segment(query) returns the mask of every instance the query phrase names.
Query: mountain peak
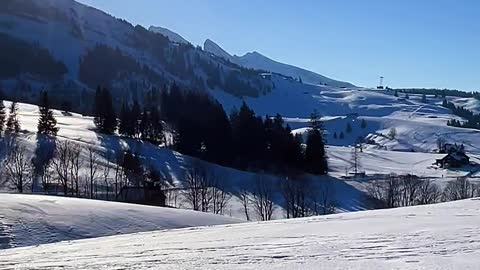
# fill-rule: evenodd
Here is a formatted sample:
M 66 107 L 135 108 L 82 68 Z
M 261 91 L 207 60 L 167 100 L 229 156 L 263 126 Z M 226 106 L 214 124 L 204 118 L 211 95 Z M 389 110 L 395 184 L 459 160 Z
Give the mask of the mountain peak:
M 180 35 L 166 28 L 153 26 L 150 26 L 149 31 L 153 32 L 158 33 L 167 37 L 171 40 L 170 41 L 177 43 L 190 44 L 190 42 L 185 39 Z
M 204 50 L 214 55 L 225 59 L 230 61 L 231 62 L 235 62 L 235 61 L 234 57 L 222 48 L 216 43 L 210 39 L 207 39 L 204 44 Z

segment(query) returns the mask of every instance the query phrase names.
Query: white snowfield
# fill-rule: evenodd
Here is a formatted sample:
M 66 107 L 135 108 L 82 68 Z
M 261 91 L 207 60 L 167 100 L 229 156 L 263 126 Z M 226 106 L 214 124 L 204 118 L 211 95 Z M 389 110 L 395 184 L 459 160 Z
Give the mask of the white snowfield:
M 242 221 L 222 216 L 185 210 L 121 203 L 71 198 L 35 195 L 0 194 L 0 249 L 4 248 L 44 244 L 67 240 L 90 238 L 119 234 L 168 229 L 236 223 Z
M 480 261 L 480 199 L 469 200 L 415 207 L 339 214 L 330 216 L 259 223 L 250 223 L 141 233 L 43 245 L 36 247 L 18 248 L 0 251 L 0 269 L 256 269 L 450 269 L 479 269 Z

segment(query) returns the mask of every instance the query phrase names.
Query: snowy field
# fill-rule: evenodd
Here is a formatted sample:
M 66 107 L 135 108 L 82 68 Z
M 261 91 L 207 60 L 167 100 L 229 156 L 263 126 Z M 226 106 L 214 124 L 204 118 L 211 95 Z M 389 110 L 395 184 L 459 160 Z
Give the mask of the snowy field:
M 455 128 L 445 125 L 449 118 L 457 118 L 438 104 L 442 102 L 430 96 L 431 103 L 426 105 L 420 102 L 420 96 L 411 95 L 409 101 L 399 100 L 391 94 L 365 90 L 343 89 L 303 84 L 312 91 L 307 95 L 290 90 L 289 95 L 315 101 L 320 112 L 331 113 L 324 117 L 330 170 L 328 177 L 309 177 L 312 183 L 327 183 L 333 185 L 338 212 L 369 209 L 362 201 L 366 183 L 354 181 L 344 181 L 340 178 L 351 172 L 351 146 L 358 137 L 368 137 L 373 143 L 364 146 L 364 150 L 360 155 L 360 169 L 369 175 L 404 174 L 412 174 L 445 182 L 460 176 L 477 176 L 479 172 L 480 154 L 480 132 L 476 130 Z M 92 118 L 55 111 L 60 131 L 58 136 L 59 140 L 68 140 L 85 147 L 93 146 L 97 152 L 100 165 L 112 167 L 110 179 L 114 179 L 114 151 L 130 149 L 139 154 L 146 166 L 154 166 L 168 179 L 170 184 L 176 187 L 183 187 L 186 172 L 197 160 L 170 150 L 139 141 L 95 133 Z M 258 175 L 254 173 L 240 171 L 202 162 L 221 177 L 231 198 L 223 214 L 245 220 L 245 215 L 239 197 L 240 190 L 252 192 Z M 443 157 L 435 152 L 437 147 L 436 140 L 440 137 L 451 143 L 464 143 L 473 165 L 453 170 L 442 169 L 433 165 L 436 159 Z M 38 119 L 38 107 L 27 104 L 19 104 L 19 117 L 25 133 L 19 138 L 33 154 L 37 145 L 36 126 Z M 274 219 L 285 218 L 279 181 L 285 179 L 280 176 L 261 175 L 271 182 L 276 194 L 274 198 L 275 207 Z M 309 119 L 304 117 L 311 108 L 299 106 L 297 114 L 285 120 L 295 128 L 294 133 L 306 133 Z M 254 103 L 250 104 L 264 113 L 281 107 L 264 101 L 263 105 Z M 170 205 L 181 208 L 189 208 L 188 203 L 181 200 Z M 392 140 L 386 136 L 391 128 L 397 129 L 397 137 Z M 345 139 L 334 138 L 333 134 L 345 133 Z M 290 82 L 285 81 L 283 85 L 278 83 L 278 89 L 289 86 Z M 352 125 L 352 132 L 348 133 L 344 130 L 347 124 Z M 367 127 L 362 129 L 360 125 L 362 118 L 366 121 Z M 264 98 L 269 100 L 279 94 L 275 92 Z M 359 117 L 347 114 L 358 110 Z M 84 149 L 82 156 L 86 160 L 88 154 Z M 270 110 L 265 104 L 272 104 Z
M 480 262 L 480 199 L 467 200 L 434 205 L 387 210 L 382 210 L 340 214 L 330 216 L 268 222 L 239 224 L 141 233 L 43 245 L 35 247 L 19 248 L 0 251 L 0 269 L 257 269 L 445 269 L 478 269 Z
M 110 202 L 49 196 L 0 194 L 0 249 L 4 248 L 24 246 L 31 246 L 67 240 L 90 238 L 110 235 L 190 227 L 237 223 L 241 221 L 227 217 L 177 209 L 165 208 Z

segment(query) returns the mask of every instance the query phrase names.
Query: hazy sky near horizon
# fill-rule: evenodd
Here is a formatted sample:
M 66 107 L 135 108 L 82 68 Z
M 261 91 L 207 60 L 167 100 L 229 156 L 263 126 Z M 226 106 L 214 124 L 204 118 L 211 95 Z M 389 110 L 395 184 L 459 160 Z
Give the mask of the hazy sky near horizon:
M 140 24 L 147 28 L 152 25 L 165 27 L 181 35 L 195 45 L 202 45 L 206 38 L 210 38 L 232 54 L 242 55 L 250 51 L 257 51 L 275 60 L 305 68 L 335 79 L 348 81 L 360 86 L 376 86 L 379 76 L 384 75 L 386 85 L 393 87 L 425 87 L 452 88 L 470 91 L 480 90 L 480 0 L 394 0 L 390 1 L 374 0 L 338 0 L 334 1 L 322 0 L 266 0 L 262 1 L 238 0 L 77 0 L 100 9 L 116 17 L 125 19 L 133 24 Z

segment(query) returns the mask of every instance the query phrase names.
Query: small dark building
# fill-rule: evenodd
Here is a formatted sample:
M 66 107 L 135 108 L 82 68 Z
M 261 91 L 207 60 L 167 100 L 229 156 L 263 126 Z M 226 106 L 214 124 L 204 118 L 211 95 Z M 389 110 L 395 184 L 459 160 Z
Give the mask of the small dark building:
M 142 187 L 122 187 L 118 195 L 118 200 L 130 203 L 150 205 L 157 206 L 166 206 L 166 196 L 163 190 L 157 186 L 147 184 L 146 186 Z
M 463 152 L 459 151 L 455 151 L 448 154 L 444 157 L 442 159 L 438 159 L 436 160 L 436 164 L 440 166 L 442 168 L 458 168 L 469 164 L 470 162 L 470 158 Z

